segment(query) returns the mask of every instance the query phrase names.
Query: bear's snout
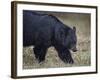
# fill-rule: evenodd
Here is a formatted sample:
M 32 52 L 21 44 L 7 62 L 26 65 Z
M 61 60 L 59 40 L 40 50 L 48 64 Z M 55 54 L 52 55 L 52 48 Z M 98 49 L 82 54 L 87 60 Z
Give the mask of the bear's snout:
M 72 51 L 74 52 L 78 51 L 76 47 L 72 48 Z

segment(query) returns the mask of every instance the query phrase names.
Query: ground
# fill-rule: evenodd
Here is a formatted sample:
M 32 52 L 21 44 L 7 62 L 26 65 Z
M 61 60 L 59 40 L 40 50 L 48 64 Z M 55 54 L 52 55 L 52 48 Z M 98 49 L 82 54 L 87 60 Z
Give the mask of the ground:
M 83 66 L 90 66 L 91 64 L 91 47 L 90 49 L 91 43 L 91 37 L 90 32 L 91 34 L 90 29 L 91 29 L 90 26 L 91 26 L 90 23 L 90 14 L 84 14 L 80 13 L 82 14 L 76 13 L 52 13 L 52 12 L 48 14 L 52 15 L 51 14 L 55 16 L 65 24 L 66 24 L 72 27 L 72 26 L 76 26 L 77 32 L 77 40 L 78 38 L 77 45 L 78 51 L 74 53 L 72 51 L 72 56 L 74 60 L 75 63 L 73 64 L 67 64 L 65 63 L 61 60 L 60 59 L 58 56 L 58 55 L 54 47 L 50 47 L 48 50 L 46 57 L 45 62 L 39 64 L 35 58 L 35 56 L 33 50 L 32 51 L 33 46 L 23 48 L 23 69 L 27 69 L 40 68 L 50 68 L 65 67 Z M 47 12 L 46 12 L 47 14 L 49 13 Z

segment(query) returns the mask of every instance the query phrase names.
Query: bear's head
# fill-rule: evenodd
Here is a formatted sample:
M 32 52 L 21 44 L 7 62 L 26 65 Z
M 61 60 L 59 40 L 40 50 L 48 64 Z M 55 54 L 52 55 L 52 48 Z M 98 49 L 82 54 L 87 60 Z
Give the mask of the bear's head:
M 72 27 L 74 28 L 68 31 L 68 33 L 67 38 L 66 38 L 68 42 L 67 45 L 68 43 L 68 48 L 74 52 L 78 51 L 77 50 L 76 46 L 77 44 L 77 40 L 76 31 L 76 27 Z
M 63 25 L 65 26 L 60 28 L 61 29 L 56 29 L 56 34 L 55 32 L 56 36 L 55 34 L 56 38 L 56 42 L 60 47 L 60 48 L 72 50 L 74 52 L 78 51 L 77 50 L 76 46 L 77 44 L 77 40 L 76 31 L 76 27 L 71 28 L 68 26 Z

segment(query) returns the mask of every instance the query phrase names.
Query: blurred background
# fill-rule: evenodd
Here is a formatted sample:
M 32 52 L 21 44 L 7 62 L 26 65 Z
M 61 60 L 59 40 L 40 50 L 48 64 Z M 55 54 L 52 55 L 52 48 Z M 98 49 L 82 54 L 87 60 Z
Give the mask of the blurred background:
M 74 52 L 71 52 L 75 63 L 73 64 L 67 64 L 65 63 L 61 60 L 60 59 L 58 56 L 58 55 L 54 47 L 52 47 L 48 48 L 48 50 L 45 61 L 41 63 L 37 63 L 39 62 L 35 59 L 35 56 L 33 50 L 33 46 L 27 47 L 23 47 L 23 69 L 27 69 L 42 68 L 51 68 L 64 67 L 68 67 L 83 66 L 90 66 L 91 64 L 91 43 L 90 45 L 91 41 L 91 24 L 90 26 L 91 18 L 90 20 L 91 16 L 90 14 L 82 13 L 75 13 L 59 12 L 49 12 L 37 11 L 37 13 L 43 14 L 47 14 L 56 16 L 60 21 L 67 25 L 71 27 L 75 26 L 77 31 L 76 30 L 77 34 L 76 32 L 77 36 L 77 45 L 78 51 L 73 53 Z

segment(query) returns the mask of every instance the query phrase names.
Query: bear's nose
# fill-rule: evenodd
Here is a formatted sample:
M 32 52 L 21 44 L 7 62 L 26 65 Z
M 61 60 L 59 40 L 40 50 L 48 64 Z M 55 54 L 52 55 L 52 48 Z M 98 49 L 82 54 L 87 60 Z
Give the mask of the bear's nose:
M 71 50 L 74 52 L 78 51 L 76 48 L 75 50 Z
M 72 51 L 74 52 L 78 51 L 77 48 L 73 48 Z

